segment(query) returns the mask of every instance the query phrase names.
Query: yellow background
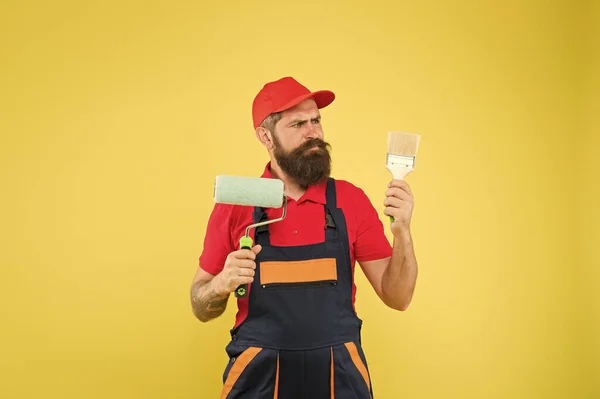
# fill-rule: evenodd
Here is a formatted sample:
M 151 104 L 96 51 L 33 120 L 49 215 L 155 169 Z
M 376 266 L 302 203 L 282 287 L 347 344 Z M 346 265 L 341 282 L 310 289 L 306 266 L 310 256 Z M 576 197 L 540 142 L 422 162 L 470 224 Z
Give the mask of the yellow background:
M 212 185 L 215 174 L 259 175 L 268 158 L 251 130 L 251 101 L 264 82 L 291 74 L 312 89 L 327 88 L 336 92 L 337 100 L 322 113 L 326 138 L 333 144 L 334 176 L 362 186 L 379 210 L 389 175 L 384 166 L 389 129 L 422 134 L 416 172 L 408 177 L 416 199 L 412 230 L 421 271 L 413 303 L 405 314 L 384 308 L 358 271 L 358 312 L 365 322 L 364 342 L 377 398 L 600 398 L 599 194 L 600 68 L 600 8 L 597 1 L 433 1 L 215 2 L 99 1 L 43 2 L 3 0 L 0 6 L 1 258 L 0 398 L 217 398 L 226 357 L 224 351 L 235 308 L 232 298 L 225 316 L 204 325 L 191 314 L 188 295 L 212 202 Z

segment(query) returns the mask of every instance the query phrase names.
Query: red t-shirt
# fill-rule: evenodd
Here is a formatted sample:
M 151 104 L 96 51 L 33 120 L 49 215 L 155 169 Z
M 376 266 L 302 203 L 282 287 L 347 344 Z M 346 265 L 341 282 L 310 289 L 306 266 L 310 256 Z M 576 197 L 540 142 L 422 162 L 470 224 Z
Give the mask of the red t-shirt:
M 337 207 L 342 209 L 346 220 L 348 235 L 352 270 L 354 274 L 355 261 L 361 262 L 380 259 L 391 256 L 392 248 L 386 236 L 377 212 L 363 190 L 344 180 L 335 180 L 336 185 Z M 292 246 L 305 245 L 323 242 L 325 238 L 324 219 L 324 210 L 326 186 L 325 182 L 318 185 L 310 186 L 302 197 L 296 201 L 288 197 L 287 214 L 284 220 L 268 225 L 271 245 L 278 246 Z M 205 237 L 203 250 L 199 260 L 200 267 L 209 273 L 216 275 L 222 270 L 228 254 L 239 249 L 239 240 L 245 233 L 246 227 L 253 223 L 252 215 L 254 207 L 222 204 L 215 204 L 209 219 Z M 236 317 L 235 326 L 239 325 L 248 313 L 248 297 L 238 299 L 238 311 Z M 269 220 L 281 216 L 282 208 L 276 209 L 265 208 Z M 262 177 L 271 179 L 270 162 L 266 167 Z M 353 280 L 352 299 L 354 305 L 356 294 L 356 287 Z M 254 230 L 250 232 L 253 238 Z

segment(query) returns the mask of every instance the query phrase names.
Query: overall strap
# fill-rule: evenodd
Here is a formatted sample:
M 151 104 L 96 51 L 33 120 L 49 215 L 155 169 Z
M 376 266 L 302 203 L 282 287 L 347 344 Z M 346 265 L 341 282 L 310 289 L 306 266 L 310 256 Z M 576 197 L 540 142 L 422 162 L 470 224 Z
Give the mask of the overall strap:
M 326 204 L 328 208 L 332 210 L 336 209 L 337 205 L 336 192 L 335 185 L 335 181 L 333 178 L 329 178 L 327 183 L 326 192 Z
M 338 231 L 335 220 L 334 215 L 336 211 L 337 202 L 336 197 L 335 181 L 333 178 L 329 178 L 327 183 L 326 194 L 325 217 L 325 226 L 326 232 L 325 237 L 326 241 L 331 241 L 337 239 L 338 235 Z
M 259 244 L 263 246 L 267 246 L 270 245 L 270 238 L 269 234 L 268 225 L 264 225 L 258 227 L 254 229 L 254 241 L 255 245 Z M 255 207 L 253 214 L 253 223 L 257 223 L 269 220 L 265 211 L 262 207 Z

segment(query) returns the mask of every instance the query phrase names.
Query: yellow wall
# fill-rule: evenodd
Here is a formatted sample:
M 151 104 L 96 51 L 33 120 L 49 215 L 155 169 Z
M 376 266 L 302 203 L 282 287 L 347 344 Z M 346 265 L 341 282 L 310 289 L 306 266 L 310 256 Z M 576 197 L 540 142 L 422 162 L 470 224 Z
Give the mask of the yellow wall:
M 581 237 L 580 246 L 582 266 L 580 275 L 582 288 L 578 296 L 582 303 L 573 310 L 579 311 L 582 322 L 580 326 L 581 336 L 580 350 L 582 354 L 581 361 L 585 371 L 582 376 L 591 380 L 600 381 L 600 297 L 600 252 L 599 248 L 600 238 L 600 186 L 599 182 L 600 168 L 600 15 L 600 1 L 590 1 L 587 10 L 587 30 L 583 41 L 588 51 L 584 51 L 582 82 L 582 125 L 583 129 L 582 154 L 580 165 L 582 178 L 580 204 L 581 228 Z M 600 382 L 596 382 L 595 386 L 590 386 L 586 392 L 591 397 L 600 397 Z
M 408 178 L 417 199 L 413 225 L 420 272 L 415 300 L 406 314 L 385 309 L 358 272 L 358 309 L 365 322 L 364 341 L 377 398 L 593 398 L 599 387 L 591 378 L 593 334 L 585 310 L 598 312 L 598 294 L 589 281 L 598 274 L 597 242 L 590 237 L 598 232 L 596 173 L 574 174 L 570 162 L 581 158 L 579 144 L 586 143 L 588 159 L 596 168 L 598 117 L 590 112 L 588 129 L 574 131 L 581 98 L 578 88 L 583 47 L 575 46 L 588 11 L 570 1 L 444 2 L 384 1 L 307 3 L 229 1 L 215 2 L 31 2 L 4 0 L 0 7 L 0 174 L 2 181 L 2 227 L 0 398 L 14 398 L 217 398 L 224 363 L 227 332 L 233 321 L 233 299 L 224 317 L 204 325 L 193 319 L 187 294 L 202 246 L 215 174 L 260 174 L 267 157 L 251 130 L 250 104 L 256 91 L 268 80 L 291 74 L 312 88 L 330 88 L 339 96 L 323 114 L 326 137 L 333 144 L 334 174 L 362 186 L 380 210 L 389 175 L 385 168 L 387 130 L 405 130 L 423 135 L 416 172 Z M 578 192 L 591 194 L 586 203 L 593 216 L 580 243 L 573 204 Z

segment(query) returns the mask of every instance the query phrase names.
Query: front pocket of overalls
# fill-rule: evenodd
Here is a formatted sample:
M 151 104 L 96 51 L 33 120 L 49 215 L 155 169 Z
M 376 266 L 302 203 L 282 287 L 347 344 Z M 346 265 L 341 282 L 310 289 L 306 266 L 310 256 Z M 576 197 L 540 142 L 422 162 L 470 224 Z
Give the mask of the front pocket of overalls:
M 335 258 L 323 258 L 299 261 L 264 261 L 260 263 L 260 283 L 263 288 L 296 288 L 300 289 L 305 288 L 330 287 L 337 285 L 337 267 Z
M 258 347 L 248 347 L 237 356 L 231 359 L 225 370 L 223 387 L 221 395 L 221 399 L 233 399 L 245 397 L 241 395 L 255 395 L 259 392 L 274 391 L 277 368 L 277 360 L 278 352 L 273 350 L 265 349 Z
M 270 330 L 272 340 L 277 342 L 278 347 L 290 349 L 312 349 L 328 345 L 338 339 L 331 335 L 339 329 L 340 318 L 336 316 L 341 312 L 345 299 L 344 294 L 337 283 L 337 267 L 335 258 L 319 258 L 310 260 L 296 261 L 261 261 L 258 267 L 259 271 L 260 293 L 256 298 L 257 308 L 264 306 L 264 313 L 268 308 L 268 319 L 272 326 Z M 347 292 L 349 304 L 350 288 Z

